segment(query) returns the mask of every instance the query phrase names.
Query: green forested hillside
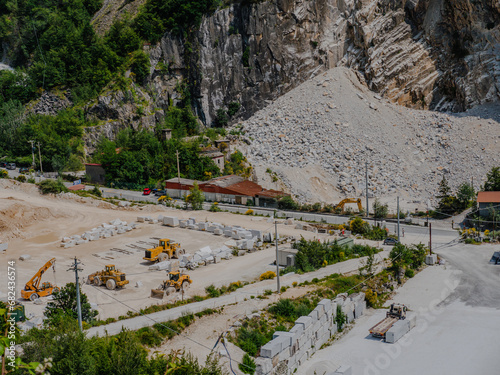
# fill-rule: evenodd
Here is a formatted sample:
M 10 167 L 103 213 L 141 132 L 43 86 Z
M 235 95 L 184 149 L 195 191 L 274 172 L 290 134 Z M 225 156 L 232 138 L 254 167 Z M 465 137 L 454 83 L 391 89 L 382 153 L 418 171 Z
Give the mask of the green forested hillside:
M 142 48 L 145 42 L 157 42 L 167 30 L 181 37 L 200 23 L 202 16 L 215 10 L 222 2 L 218 0 L 147 0 L 134 19 L 126 15 L 116 20 L 102 37 L 96 34 L 91 24 L 92 16 L 102 7 L 102 0 L 0 0 L 0 37 L 2 52 L 14 70 L 0 70 L 0 156 L 27 166 L 31 164 L 31 147 L 27 141 L 33 139 L 43 144 L 43 166 L 46 171 L 59 171 L 81 169 L 83 162 L 101 162 L 109 166 L 109 181 L 148 183 L 176 174 L 175 149 L 186 151 L 181 158 L 181 171 L 185 177 L 202 179 L 206 174 L 215 175 L 219 172 L 211 160 L 198 157 L 199 142 L 182 143 L 181 137 L 199 134 L 197 122 L 190 108 L 189 95 L 185 96 L 180 108 L 169 108 L 165 121 L 159 128 L 172 128 L 174 139 L 167 142 L 159 140 L 158 133 L 123 131 L 116 141 L 102 140 L 92 160 L 86 160 L 82 138 L 84 127 L 99 125 L 86 115 L 85 105 L 105 90 L 127 89 L 131 84 L 142 85 L 149 72 L 149 58 Z M 57 93 L 69 93 L 73 107 L 61 111 L 55 116 L 31 114 L 24 108 L 34 102 L 46 91 Z M 129 70 L 133 73 L 128 79 L 124 73 Z M 109 151 L 120 148 L 119 153 Z

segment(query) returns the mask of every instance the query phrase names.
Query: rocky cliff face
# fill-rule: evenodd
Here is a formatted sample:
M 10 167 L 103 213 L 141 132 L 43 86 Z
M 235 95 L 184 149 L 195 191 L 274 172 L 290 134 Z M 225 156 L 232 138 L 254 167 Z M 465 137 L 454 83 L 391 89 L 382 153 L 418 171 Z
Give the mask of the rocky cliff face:
M 500 98 L 500 4 L 495 0 L 396 0 L 274 0 L 251 5 L 234 4 L 204 19 L 198 31 L 193 33 L 185 40 L 166 34 L 159 44 L 150 48 L 151 70 L 148 86 L 151 108 L 167 109 L 170 100 L 176 102 L 184 90 L 189 91 L 196 113 L 205 125 L 210 126 L 220 108 L 225 109 L 230 102 L 239 102 L 242 106 L 234 118 L 247 118 L 273 100 L 317 74 L 335 66 L 348 66 L 356 71 L 359 79 L 371 89 L 394 102 L 410 107 L 457 111 Z M 97 112 L 117 110 L 121 104 L 104 96 L 99 99 Z M 136 121 L 137 109 L 122 112 L 115 120 L 119 126 Z M 161 119 L 150 111 L 151 121 Z
M 166 36 L 152 55 L 153 62 L 175 60 L 181 70 L 191 69 L 191 80 L 197 111 L 204 123 L 210 124 L 218 108 L 222 108 L 232 101 L 239 101 L 243 106 L 239 116 L 246 117 L 264 106 L 267 100 L 272 100 L 325 69 L 340 65 L 348 66 L 357 70 L 370 88 L 395 102 L 409 107 L 459 111 L 489 101 L 500 100 L 500 4 L 494 0 L 483 0 L 472 3 L 466 0 L 398 0 L 321 0 L 309 1 L 275 0 L 248 6 L 236 4 L 205 19 L 190 44 L 198 58 L 188 61 L 195 66 L 185 66 L 186 55 L 182 41 Z

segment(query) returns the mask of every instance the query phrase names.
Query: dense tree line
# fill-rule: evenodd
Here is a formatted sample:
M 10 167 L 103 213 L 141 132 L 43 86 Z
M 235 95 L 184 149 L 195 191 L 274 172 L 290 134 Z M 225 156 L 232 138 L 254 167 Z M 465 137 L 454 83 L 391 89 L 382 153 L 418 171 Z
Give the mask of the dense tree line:
M 220 175 L 219 169 L 210 158 L 199 156 L 200 144 L 197 140 L 187 141 L 175 138 L 161 141 L 153 133 L 146 130 L 136 131 L 128 129 L 120 132 L 115 141 L 102 139 L 95 154 L 95 161 L 102 164 L 106 171 L 106 181 L 117 186 L 121 183 L 133 182 L 139 184 L 154 184 L 158 181 L 162 181 L 177 176 L 177 166 L 176 151 L 179 151 L 179 164 L 181 177 L 192 179 L 203 180 L 209 175 L 213 177 Z

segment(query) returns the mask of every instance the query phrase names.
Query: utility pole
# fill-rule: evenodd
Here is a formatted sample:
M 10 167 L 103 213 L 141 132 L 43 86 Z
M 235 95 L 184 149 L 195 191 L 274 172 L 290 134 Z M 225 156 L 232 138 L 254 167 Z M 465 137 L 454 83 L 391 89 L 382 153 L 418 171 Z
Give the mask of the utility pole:
M 180 175 L 179 158 L 179 153 L 177 149 L 176 151 L 177 165 L 178 175 L 179 193 L 179 198 L 182 199 L 182 187 L 180 179 Z
M 37 142 L 39 154 L 39 158 L 40 166 L 41 173 L 43 176 L 43 169 L 41 155 L 40 146 L 41 146 L 40 142 Z
M 83 331 L 82 326 L 82 315 L 81 310 L 80 291 L 80 287 L 79 282 L 78 271 L 83 271 L 83 269 L 77 267 L 80 263 L 75 256 L 74 260 L 74 264 L 68 271 L 75 271 L 76 289 L 77 308 L 78 318 L 78 322 L 80 330 L 81 331 Z
M 30 140 L 27 142 L 31 144 L 32 157 L 33 159 L 32 166 L 34 170 L 35 168 L 35 164 L 34 147 L 34 142 L 36 141 Z
M 176 152 L 177 162 L 178 178 L 178 182 L 180 185 L 180 174 L 179 159 L 179 153 L 177 149 Z
M 366 160 L 365 165 L 365 176 L 366 194 L 366 216 L 368 219 L 369 215 L 369 207 L 368 190 L 368 163 Z
M 277 225 L 277 221 L 275 221 L 275 234 L 276 252 L 276 262 L 277 286 L 277 293 L 280 293 L 280 284 L 279 265 L 279 261 L 278 256 L 279 258 L 278 249 L 278 240 Z
M 397 198 L 397 237 L 399 243 L 400 241 L 400 217 L 399 200 L 399 195 Z
M 430 255 L 432 255 L 432 236 L 431 223 L 429 223 L 429 245 Z

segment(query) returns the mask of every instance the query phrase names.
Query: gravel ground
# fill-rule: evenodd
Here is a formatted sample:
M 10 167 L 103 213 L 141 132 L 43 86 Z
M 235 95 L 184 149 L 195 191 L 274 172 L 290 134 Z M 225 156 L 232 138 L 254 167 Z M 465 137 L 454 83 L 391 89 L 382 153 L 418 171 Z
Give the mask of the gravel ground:
M 242 147 L 255 169 L 258 182 L 270 188 L 284 188 L 291 192 L 302 202 L 319 202 L 332 203 L 345 196 L 361 197 L 365 190 L 365 162 L 368 162 L 369 194 L 378 197 L 394 197 L 399 194 L 402 198 L 424 202 L 433 195 L 444 173 L 453 188 L 474 178 L 476 189 L 488 170 L 500 163 L 500 105 L 484 106 L 465 113 L 457 114 L 413 110 L 392 104 L 376 95 L 360 84 L 353 72 L 345 68 L 335 68 L 316 77 L 284 95 L 242 124 L 249 145 L 242 143 Z M 268 169 L 275 173 L 280 179 L 274 183 Z

